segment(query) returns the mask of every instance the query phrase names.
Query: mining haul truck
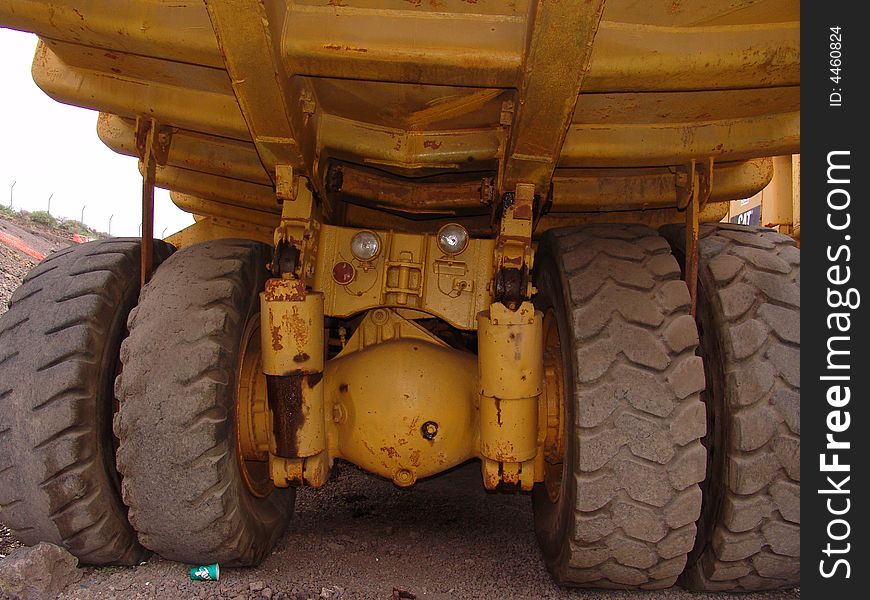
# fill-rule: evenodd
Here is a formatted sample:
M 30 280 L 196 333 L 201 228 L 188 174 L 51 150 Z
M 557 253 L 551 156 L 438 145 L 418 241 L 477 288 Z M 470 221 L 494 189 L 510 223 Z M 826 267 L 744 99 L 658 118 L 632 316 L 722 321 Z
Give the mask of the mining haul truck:
M 731 200 L 751 197 L 772 179 L 772 157 L 799 153 L 799 2 L 795 0 L 515 0 L 127 0 L 3 0 L 0 25 L 39 35 L 32 71 L 36 84 L 57 101 L 100 111 L 96 133 L 114 151 L 138 158 L 143 184 L 141 239 L 111 238 L 61 250 L 30 271 L 0 323 L 0 518 L 24 544 L 53 541 L 91 565 L 134 564 L 151 552 L 178 562 L 257 565 L 285 530 L 298 486 L 323 487 L 337 458 L 404 488 L 468 461 L 477 461 L 485 489 L 528 494 L 544 561 L 559 584 L 592 587 L 752 590 L 799 584 L 799 320 L 800 254 L 793 239 L 773 230 L 720 223 Z M 196 223 L 162 241 L 153 237 L 154 186 L 165 188 Z

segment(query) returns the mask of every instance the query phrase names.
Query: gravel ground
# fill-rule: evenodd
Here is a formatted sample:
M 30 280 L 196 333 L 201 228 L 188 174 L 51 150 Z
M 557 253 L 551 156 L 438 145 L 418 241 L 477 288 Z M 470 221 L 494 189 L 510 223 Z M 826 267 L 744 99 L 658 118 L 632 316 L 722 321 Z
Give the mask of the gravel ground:
M 256 569 L 224 569 L 219 582 L 190 582 L 188 572 L 190 566 L 154 558 L 137 567 L 84 568 L 82 580 L 64 590 L 61 600 L 100 598 L 135 599 L 143 598 L 231 600 L 332 598 L 385 600 L 391 598 L 445 599 L 500 598 L 508 599 L 539 598 L 690 600 L 780 600 L 800 598 L 799 590 L 753 594 L 696 594 L 677 588 L 655 592 L 574 591 L 554 586 L 541 560 L 533 532 L 531 502 L 526 494 L 490 494 L 483 490 L 476 462 L 418 484 L 411 490 L 400 490 L 390 482 L 368 476 L 351 465 L 338 462 L 328 484 L 321 490 L 302 490 L 297 496 L 296 513 L 289 529 L 272 554 Z M 0 244 L 0 314 L 5 313 L 8 297 L 35 261 Z M 17 545 L 6 528 L 0 525 L 0 556 L 6 555 Z
M 303 490 L 297 497 L 296 515 L 286 535 L 258 569 L 225 569 L 219 582 L 191 582 L 187 575 L 190 566 L 156 559 L 133 569 L 87 569 L 81 582 L 67 589 L 61 598 L 169 598 L 173 599 L 341 598 L 389 599 L 394 589 L 410 592 L 419 599 L 476 598 L 690 599 L 697 600 L 708 597 L 678 589 L 645 593 L 565 590 L 554 585 L 541 560 L 534 537 L 529 496 L 520 494 L 494 494 L 483 491 L 477 464 L 472 463 L 441 476 L 419 483 L 413 490 L 400 490 L 389 482 L 366 475 L 350 464 L 338 463 L 328 484 L 321 491 Z M 710 598 L 737 600 L 766 600 L 800 598 L 799 590 L 761 594 L 713 594 Z

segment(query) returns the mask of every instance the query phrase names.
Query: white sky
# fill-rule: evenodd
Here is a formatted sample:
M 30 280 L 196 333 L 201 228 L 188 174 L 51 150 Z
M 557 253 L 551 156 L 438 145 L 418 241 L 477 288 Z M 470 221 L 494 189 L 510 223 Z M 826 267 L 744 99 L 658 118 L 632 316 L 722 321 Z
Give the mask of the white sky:
M 12 191 L 13 207 L 30 211 L 47 209 L 49 195 L 53 194 L 50 211 L 53 215 L 79 220 L 84 205 L 84 223 L 106 233 L 112 214 L 111 233 L 118 236 L 138 236 L 141 219 L 141 182 L 136 159 L 113 152 L 100 141 L 96 132 L 97 112 L 61 104 L 49 98 L 32 82 L 31 65 L 37 39 L 34 35 L 0 28 L 0 203 L 9 206 L 11 185 L 16 182 Z M 179 210 L 171 201 L 167 191 L 158 189 L 155 195 L 155 236 L 168 235 L 193 223 L 192 216 Z

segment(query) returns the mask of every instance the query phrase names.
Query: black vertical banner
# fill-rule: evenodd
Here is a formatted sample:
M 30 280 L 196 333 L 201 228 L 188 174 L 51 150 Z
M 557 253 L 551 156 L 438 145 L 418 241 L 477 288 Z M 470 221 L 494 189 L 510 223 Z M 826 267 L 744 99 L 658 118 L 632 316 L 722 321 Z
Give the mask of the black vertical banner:
M 808 224 L 801 232 L 802 278 L 802 395 L 801 590 L 809 598 L 864 598 L 870 583 L 870 538 L 866 527 L 870 481 L 870 413 L 867 402 L 870 391 L 870 341 L 867 330 L 870 291 L 866 286 L 870 257 L 870 245 L 867 182 L 870 177 L 867 136 L 870 105 L 865 74 L 870 60 L 864 3 L 833 0 L 829 2 L 803 2 L 801 18 L 801 221 Z

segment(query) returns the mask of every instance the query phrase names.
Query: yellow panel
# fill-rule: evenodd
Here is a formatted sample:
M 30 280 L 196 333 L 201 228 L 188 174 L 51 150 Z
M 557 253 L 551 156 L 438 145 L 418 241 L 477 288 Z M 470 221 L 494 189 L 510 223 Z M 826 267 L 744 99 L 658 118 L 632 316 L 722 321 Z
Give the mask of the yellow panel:
M 376 230 L 381 242 L 381 251 L 375 259 L 367 263 L 354 258 L 350 249 L 351 238 L 359 230 L 324 225 L 320 233 L 320 242 L 313 288 L 324 293 L 325 301 L 324 313 L 329 316 L 347 317 L 377 306 L 416 309 L 442 318 L 457 328 L 473 330 L 476 326 L 476 314 L 490 304 L 490 294 L 487 288 L 491 277 L 494 240 L 470 240 L 467 249 L 452 259 L 439 250 L 434 235 L 419 235 Z M 333 267 L 343 261 L 353 266 L 354 274 L 352 282 L 341 286 L 333 277 Z

